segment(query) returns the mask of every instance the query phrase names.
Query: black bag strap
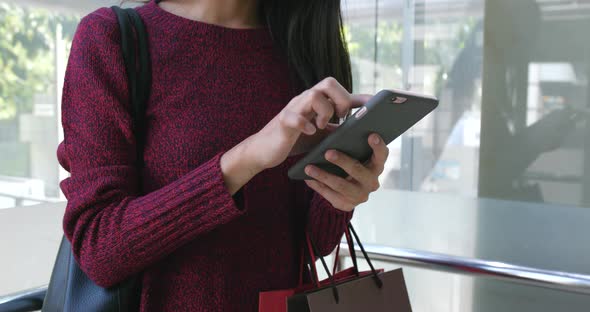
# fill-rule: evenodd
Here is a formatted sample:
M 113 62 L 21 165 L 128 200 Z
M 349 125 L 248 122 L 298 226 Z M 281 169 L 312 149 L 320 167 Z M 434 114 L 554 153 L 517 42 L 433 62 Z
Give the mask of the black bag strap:
M 151 82 L 151 73 L 149 49 L 146 29 L 138 13 L 132 8 L 125 9 L 115 6 L 111 7 L 117 16 L 121 34 L 121 47 L 128 79 L 130 103 L 131 103 L 134 132 L 136 139 L 136 148 L 137 166 L 139 173 L 144 166 L 143 152 L 145 143 L 145 112 L 150 92 Z
M 133 276 L 116 286 L 109 289 L 103 289 L 92 282 L 79 267 L 73 256 L 70 243 L 64 235 L 60 246 L 43 305 L 42 311 L 46 312 L 63 311 L 80 311 L 79 306 L 84 305 L 86 311 L 131 311 L 138 310 L 140 297 L 138 276 Z M 138 172 L 140 177 L 143 166 L 143 153 L 145 138 L 145 113 L 151 85 L 151 73 L 149 51 L 146 29 L 137 12 L 132 9 L 122 9 L 113 5 L 112 10 L 116 13 L 121 35 L 121 48 L 123 55 L 128 82 L 134 133 L 137 141 L 136 147 Z M 138 180 L 140 187 L 142 180 Z

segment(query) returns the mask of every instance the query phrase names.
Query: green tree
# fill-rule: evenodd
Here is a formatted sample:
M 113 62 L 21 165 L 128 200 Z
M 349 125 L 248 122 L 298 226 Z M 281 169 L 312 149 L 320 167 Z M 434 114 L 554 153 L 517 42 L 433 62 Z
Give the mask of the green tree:
M 403 32 L 402 28 L 399 22 L 395 21 L 381 21 L 378 26 L 377 41 L 377 61 L 382 64 L 395 66 L 399 66 L 401 59 L 401 44 Z M 357 57 L 363 59 L 374 59 L 375 28 L 374 25 L 346 25 L 343 29 L 348 42 L 348 46 L 351 56 Z
M 434 29 L 443 26 L 452 26 L 453 36 L 440 39 L 432 39 L 413 42 L 417 51 L 414 61 L 416 64 L 433 65 L 441 66 L 436 78 L 436 93 L 438 94 L 444 85 L 446 75 L 456 60 L 457 56 L 465 46 L 466 42 L 471 35 L 479 19 L 472 17 L 468 17 L 461 20 L 451 22 L 443 19 L 428 20 L 427 26 Z M 377 63 L 394 67 L 401 68 L 402 58 L 401 54 L 403 35 L 403 28 L 400 22 L 395 20 L 383 20 L 378 23 L 377 32 Z M 375 60 L 375 25 L 370 23 L 363 23 L 359 24 L 345 24 L 344 33 L 347 39 L 350 53 L 352 57 L 368 60 Z
M 62 25 L 63 36 L 70 42 L 79 20 L 79 16 L 57 14 L 45 9 L 21 7 L 13 4 L 0 3 L 0 120 L 12 119 L 16 117 L 18 111 L 30 111 L 33 103 L 33 95 L 37 93 L 53 94 L 55 87 L 55 59 L 54 47 L 57 25 Z

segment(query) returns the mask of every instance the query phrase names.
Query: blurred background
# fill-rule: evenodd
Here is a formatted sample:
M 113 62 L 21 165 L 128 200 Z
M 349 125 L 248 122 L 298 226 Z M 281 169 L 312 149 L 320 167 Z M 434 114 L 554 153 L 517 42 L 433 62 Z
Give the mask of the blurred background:
M 586 32 L 590 29 L 590 0 L 343 0 L 345 31 L 352 57 L 355 92 L 373 93 L 386 88 L 405 89 L 437 96 L 441 100 L 438 109 L 389 146 L 391 152 L 381 179 L 382 188 L 365 204 L 357 208 L 354 222 L 365 242 L 522 265 L 590 275 L 590 102 L 590 41 Z M 60 124 L 61 89 L 72 37 L 80 18 L 95 9 L 115 2 L 92 0 L 25 0 L 0 2 L 0 295 L 47 283 L 60 235 L 60 222 L 64 198 L 57 184 L 68 175 L 57 164 L 55 151 L 63 136 Z M 404 267 L 414 311 L 588 311 L 590 297 L 581 295 L 423 269 Z M 388 268 L 400 267 L 390 263 L 379 263 Z M 21 250 L 25 244 L 34 244 L 30 249 Z

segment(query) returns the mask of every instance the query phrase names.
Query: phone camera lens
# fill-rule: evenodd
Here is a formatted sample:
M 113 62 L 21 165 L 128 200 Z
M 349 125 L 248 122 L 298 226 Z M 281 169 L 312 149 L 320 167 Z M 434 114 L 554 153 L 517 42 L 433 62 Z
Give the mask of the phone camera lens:
M 392 99 L 393 103 L 398 104 L 402 104 L 406 102 L 407 100 L 407 98 L 403 97 L 395 97 Z

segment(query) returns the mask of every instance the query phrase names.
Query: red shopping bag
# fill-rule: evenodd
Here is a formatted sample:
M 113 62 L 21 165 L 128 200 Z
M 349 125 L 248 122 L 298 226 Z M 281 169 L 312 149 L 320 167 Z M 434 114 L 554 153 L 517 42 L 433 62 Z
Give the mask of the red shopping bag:
M 320 257 L 321 262 L 328 275 L 327 279 L 319 281 L 315 264 L 316 259 L 315 254 L 320 255 L 308 233 L 306 236 L 303 250 L 308 254 L 312 283 L 303 284 L 304 261 L 305 257 L 302 251 L 299 285 L 295 288 L 291 289 L 262 292 L 259 295 L 259 312 L 304 312 L 357 311 L 361 309 L 374 312 L 387 311 L 412 312 L 401 269 L 387 272 L 380 270 L 375 270 L 353 228 L 350 224 L 346 232 L 346 236 L 352 261 L 354 267 L 335 273 L 338 259 L 339 247 L 336 253 L 336 260 L 331 275 L 323 257 Z M 365 272 L 359 272 L 351 232 L 357 241 L 371 269 Z
M 330 284 L 329 278 L 324 280 L 320 281 L 320 287 L 318 287 L 314 284 L 299 285 L 298 287 L 290 289 L 261 292 L 259 295 L 259 312 L 287 312 L 287 299 L 297 294 L 301 294 L 307 291 L 324 287 Z M 349 268 L 339 272 L 335 275 L 333 277 L 340 282 L 352 279 L 356 277 L 356 270 L 353 268 Z M 361 272 L 359 276 L 367 276 L 372 272 Z

